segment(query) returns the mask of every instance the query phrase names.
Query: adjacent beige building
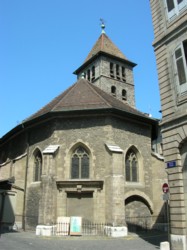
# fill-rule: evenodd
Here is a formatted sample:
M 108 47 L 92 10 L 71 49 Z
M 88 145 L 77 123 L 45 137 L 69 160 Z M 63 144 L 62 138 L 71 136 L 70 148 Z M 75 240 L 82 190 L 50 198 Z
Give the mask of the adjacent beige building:
M 161 221 L 164 215 L 164 202 L 162 198 L 162 185 L 166 180 L 163 158 L 161 154 L 158 121 L 139 111 L 135 107 L 135 101 L 133 71 L 136 64 L 127 59 L 105 33 L 103 25 L 102 33 L 84 62 L 75 72 L 77 76 L 77 82 L 33 115 L 14 128 L 0 139 L 0 190 L 0 194 L 8 195 L 1 184 L 8 184 L 13 176 L 12 190 L 15 194 L 15 203 L 13 209 L 15 213 L 15 222 L 19 227 L 32 228 L 39 224 L 49 224 L 56 223 L 58 216 L 81 216 L 86 221 L 102 223 L 106 222 L 115 225 L 126 225 L 130 217 L 136 218 L 135 223 L 140 223 L 142 218 L 149 218 L 149 226 L 153 227 L 157 221 Z
M 170 215 L 171 239 L 172 249 L 186 249 L 187 238 L 187 0 L 150 0 L 151 5 L 154 33 L 154 46 L 157 64 L 162 110 L 162 116 L 161 127 L 163 142 L 163 151 L 169 180 L 170 196 Z

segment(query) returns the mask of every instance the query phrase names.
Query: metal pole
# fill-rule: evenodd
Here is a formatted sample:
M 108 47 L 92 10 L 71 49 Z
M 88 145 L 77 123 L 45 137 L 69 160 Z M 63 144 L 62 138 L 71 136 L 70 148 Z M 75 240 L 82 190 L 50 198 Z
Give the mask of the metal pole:
M 169 200 L 166 201 L 166 206 L 167 220 L 167 224 L 168 226 L 167 225 L 168 237 L 168 241 L 170 244 L 170 223 L 169 210 Z

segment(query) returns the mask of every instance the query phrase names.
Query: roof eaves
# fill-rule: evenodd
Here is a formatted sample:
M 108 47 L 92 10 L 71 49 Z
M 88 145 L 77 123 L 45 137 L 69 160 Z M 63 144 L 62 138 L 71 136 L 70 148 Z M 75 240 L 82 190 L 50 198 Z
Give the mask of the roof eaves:
M 80 72 L 95 60 L 98 56 L 102 55 L 110 57 L 112 59 L 117 59 L 117 60 L 125 63 L 131 65 L 129 66 L 133 67 L 137 66 L 137 64 L 131 61 L 115 56 L 110 54 L 103 51 L 100 51 L 94 55 L 88 60 L 82 64 L 79 68 L 74 71 L 73 74 L 77 75 Z

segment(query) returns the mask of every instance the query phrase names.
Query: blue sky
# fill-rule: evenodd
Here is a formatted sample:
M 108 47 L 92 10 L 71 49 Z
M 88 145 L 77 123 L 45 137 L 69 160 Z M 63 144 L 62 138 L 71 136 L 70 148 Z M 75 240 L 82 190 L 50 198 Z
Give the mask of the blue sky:
M 145 113 L 151 113 L 153 117 L 160 118 L 160 102 L 158 82 L 155 57 L 152 43 L 154 38 L 150 6 L 148 0 L 117 0 L 113 1 L 103 0 L 35 0 L 0 0 L 0 84 L 1 88 L 0 109 L 0 137 L 1 137 L 20 123 L 29 116 L 37 111 L 70 86 L 76 81 L 76 76 L 71 73 L 82 64 L 101 33 L 100 22 L 100 18 L 105 19 L 106 33 L 117 47 L 121 50 L 128 59 L 138 64 L 134 69 L 134 73 L 136 104 L 136 108 Z

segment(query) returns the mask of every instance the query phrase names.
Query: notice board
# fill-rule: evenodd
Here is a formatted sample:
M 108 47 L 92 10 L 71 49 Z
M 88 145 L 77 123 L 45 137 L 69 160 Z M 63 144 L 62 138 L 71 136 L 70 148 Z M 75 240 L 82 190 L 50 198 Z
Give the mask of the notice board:
M 71 217 L 70 220 L 70 235 L 81 235 L 82 233 L 82 217 Z

